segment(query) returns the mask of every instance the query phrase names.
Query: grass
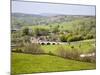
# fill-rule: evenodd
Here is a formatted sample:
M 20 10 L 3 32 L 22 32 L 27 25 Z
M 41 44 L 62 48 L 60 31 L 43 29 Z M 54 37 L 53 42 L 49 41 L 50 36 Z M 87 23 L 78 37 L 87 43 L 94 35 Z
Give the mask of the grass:
M 23 74 L 28 73 L 26 74 L 31 73 L 46 72 L 62 71 L 67 71 L 78 70 L 82 70 L 95 69 L 96 67 L 95 63 L 91 63 L 83 62 L 72 60 L 61 58 L 56 56 L 44 55 L 34 55 L 28 54 L 16 53 L 12 53 L 12 61 L 11 59 L 12 63 L 11 65 L 12 67 L 12 74 Z
M 77 49 L 82 52 L 85 53 L 89 52 L 94 46 L 92 45 L 95 44 L 95 43 L 94 39 L 90 40 L 86 40 L 78 42 L 72 43 L 69 45 L 68 44 L 62 45 L 41 45 L 41 48 L 47 53 L 51 52 L 55 54 L 56 54 L 57 47 L 58 48 L 61 46 L 65 48 L 67 50 L 71 50 L 72 49 L 71 46 L 74 46 L 75 49 Z M 80 47 L 78 46 L 81 45 Z
M 54 27 L 59 25 L 59 30 L 64 31 L 62 30 L 66 30 L 73 31 L 74 30 L 76 26 L 81 26 L 79 25 L 81 22 L 85 22 L 91 20 L 89 17 L 88 19 L 86 18 L 81 19 L 83 20 L 79 19 L 81 20 L 77 19 L 72 21 L 67 22 L 55 23 L 50 24 L 46 25 L 38 25 L 30 26 L 26 26 L 34 30 L 34 28 L 38 28 L 36 27 L 41 28 L 43 28 L 50 29 Z
M 76 21 L 66 22 L 68 23 L 64 22 L 59 24 L 60 23 L 56 23 L 45 25 L 41 25 L 29 26 L 25 26 L 31 28 L 33 30 L 36 28 L 41 28 L 50 29 L 55 27 L 59 25 L 59 27 L 60 25 L 59 30 L 63 31 L 64 30 L 73 30 L 74 28 L 73 29 L 73 24 L 76 23 L 77 25 L 77 22 L 81 21 L 79 20 L 74 20 Z
M 54 24 L 47 25 L 43 25 L 31 26 L 27 26 L 30 28 L 34 30 L 34 29 L 38 27 L 39 28 L 43 28 L 48 29 L 55 28 L 53 27 L 60 25 L 58 23 L 54 23 Z M 59 29 L 62 30 L 72 30 L 73 28 L 73 24 L 70 24 L 70 22 L 66 23 L 66 22 L 62 23 L 61 22 Z M 51 27 L 50 28 L 50 26 L 51 26 Z

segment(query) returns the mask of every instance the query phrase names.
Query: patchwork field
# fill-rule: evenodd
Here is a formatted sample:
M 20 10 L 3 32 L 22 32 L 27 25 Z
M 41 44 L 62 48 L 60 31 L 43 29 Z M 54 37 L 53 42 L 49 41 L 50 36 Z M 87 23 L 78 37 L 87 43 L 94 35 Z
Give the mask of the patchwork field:
M 11 65 L 12 67 L 12 74 L 15 74 L 13 75 L 18 74 L 32 73 L 43 72 L 47 72 L 62 71 L 66 71 L 81 70 L 95 69 L 96 67 L 95 63 L 90 63 L 77 61 L 73 60 L 65 59 L 60 57 L 47 55 L 34 55 L 30 54 L 16 53 L 12 53 L 12 61 L 11 59 L 12 63 Z

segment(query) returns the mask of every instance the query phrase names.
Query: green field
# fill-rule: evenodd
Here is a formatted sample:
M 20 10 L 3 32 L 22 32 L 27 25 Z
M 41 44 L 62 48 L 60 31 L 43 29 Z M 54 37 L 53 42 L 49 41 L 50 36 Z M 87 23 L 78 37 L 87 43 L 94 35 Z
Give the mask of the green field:
M 53 23 L 55 24 L 46 25 L 42 25 L 30 26 L 25 26 L 28 27 L 34 30 L 36 28 L 41 28 L 50 29 L 54 27 L 59 25 L 59 23 Z M 61 23 L 59 29 L 62 30 L 73 30 L 73 22 L 67 22 L 69 23 L 63 22 L 65 23 Z M 51 27 L 50 28 L 50 26 L 51 26 Z
M 34 55 L 28 54 L 16 53 L 12 53 L 12 61 L 11 59 L 12 63 L 11 65 L 12 67 L 12 74 L 23 74 L 28 73 L 26 74 L 30 73 L 45 72 L 61 71 L 69 71 L 78 70 L 82 70 L 95 69 L 96 67 L 97 66 L 93 63 L 82 62 L 73 60 L 66 59 L 55 56 L 45 55 Z
M 90 50 L 92 50 L 92 48 L 95 48 L 95 46 L 92 46 L 95 45 L 95 40 L 93 39 L 92 40 L 84 40 L 84 41 L 80 41 L 80 42 L 74 42 L 74 43 L 72 43 L 69 45 L 68 44 L 65 44 L 65 45 L 41 45 L 41 47 L 46 53 L 52 52 L 52 53 L 56 54 L 57 53 L 57 50 L 59 47 L 62 47 L 65 48 L 66 50 L 72 50 L 72 48 L 71 47 L 74 46 L 75 49 L 78 49 L 79 51 L 83 53 L 87 53 L 90 52 Z M 81 45 L 81 46 L 80 45 Z M 80 46 L 80 47 L 79 47 Z

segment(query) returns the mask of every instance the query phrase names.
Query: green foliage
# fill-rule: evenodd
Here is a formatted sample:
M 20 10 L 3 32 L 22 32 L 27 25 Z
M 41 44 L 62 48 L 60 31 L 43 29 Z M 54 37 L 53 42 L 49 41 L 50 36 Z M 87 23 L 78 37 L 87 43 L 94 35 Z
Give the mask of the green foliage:
M 36 44 L 32 44 L 26 43 L 28 44 L 25 44 L 23 51 L 25 53 L 38 54 L 43 53 L 45 52 L 41 49 L 40 45 Z
M 35 36 L 45 36 L 49 34 L 49 30 L 44 28 L 35 28 L 34 30 Z
M 52 33 L 56 33 L 59 32 L 59 25 L 58 25 L 54 27 L 53 26 Z
M 93 34 L 87 34 L 84 39 L 93 39 L 94 38 Z
M 67 40 L 68 41 L 70 42 L 83 40 L 83 37 L 80 35 L 75 35 L 68 37 Z
M 22 35 L 24 36 L 25 35 L 29 35 L 29 28 L 24 28 L 22 31 Z
M 23 35 L 19 36 L 19 34 L 15 34 L 17 33 L 13 34 L 12 33 L 12 37 L 11 40 L 12 44 L 18 45 L 18 46 L 23 43 L 30 43 L 30 37 L 27 35 L 21 36 Z M 16 36 L 17 36 L 17 37 L 16 38 Z
M 12 50 L 12 52 L 15 52 L 22 53 L 22 49 L 18 47 L 17 48 Z
M 63 42 L 67 42 L 67 37 L 65 35 L 61 35 L 60 37 L 60 41 Z
M 24 35 L 26 36 L 21 37 L 24 43 L 30 43 L 30 36 Z
M 95 33 L 96 31 L 95 27 L 96 29 L 95 17 L 85 17 L 87 18 L 76 19 L 69 22 L 63 22 L 62 24 L 62 21 L 59 25 L 59 23 L 54 23 L 47 25 L 43 24 L 45 25 L 40 25 L 30 26 L 30 29 L 31 27 L 34 31 L 34 34 L 37 36 L 41 36 L 41 35 L 45 36 L 49 36 L 52 37 L 48 39 L 51 40 L 52 40 L 53 37 L 55 37 L 50 34 L 53 34 L 56 36 L 59 35 L 63 35 L 61 38 L 60 36 L 56 38 L 56 39 L 53 39 L 55 40 L 58 38 L 63 42 L 64 41 L 69 41 L 67 42 L 74 41 L 79 41 L 84 39 L 84 40 L 88 39 L 92 38 L 91 39 L 96 37 Z M 66 37 L 67 40 L 65 40 Z M 45 30 L 42 30 L 43 29 Z M 49 31 L 46 31 L 47 30 Z
M 56 51 L 58 56 L 65 58 L 76 60 L 87 62 L 95 63 L 96 61 L 96 56 L 94 55 L 95 56 L 90 56 L 80 57 L 81 54 L 84 54 L 82 51 L 77 48 L 73 48 L 75 47 L 72 48 L 72 45 L 70 50 L 65 50 L 67 49 L 62 46 L 59 46 Z M 89 50 L 88 54 L 89 52 L 89 54 L 94 53 L 95 53 L 95 49 L 94 51 L 95 48 L 91 48 L 94 50 Z M 87 54 L 87 53 L 86 52 L 86 54 Z
M 62 46 L 59 46 L 57 49 L 58 56 L 59 56 L 70 59 L 78 60 L 79 56 L 81 53 L 79 50 L 74 48 L 69 50 L 65 50 L 67 49 Z

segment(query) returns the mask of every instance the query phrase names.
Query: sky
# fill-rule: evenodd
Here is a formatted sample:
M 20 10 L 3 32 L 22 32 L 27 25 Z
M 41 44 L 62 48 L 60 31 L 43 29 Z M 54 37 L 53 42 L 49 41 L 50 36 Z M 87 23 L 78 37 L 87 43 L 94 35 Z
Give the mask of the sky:
M 12 1 L 12 13 L 19 13 L 34 14 L 46 14 L 44 13 L 49 14 L 59 14 L 74 15 L 95 15 L 95 6 L 91 5 L 93 6 L 81 5 L 76 5 L 62 4 L 47 3 L 32 2 L 17 1 Z

